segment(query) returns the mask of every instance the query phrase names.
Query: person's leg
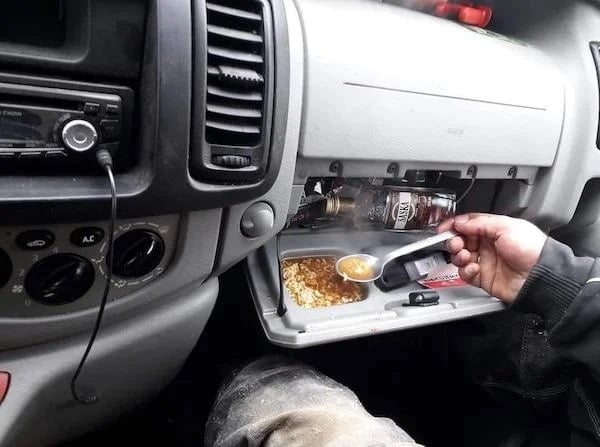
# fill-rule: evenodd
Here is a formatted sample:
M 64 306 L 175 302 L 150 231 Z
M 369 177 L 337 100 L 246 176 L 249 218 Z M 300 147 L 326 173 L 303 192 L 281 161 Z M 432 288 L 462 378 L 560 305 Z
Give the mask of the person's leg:
M 418 447 L 414 440 L 390 419 L 376 418 L 369 414 L 352 391 L 319 372 L 302 364 L 280 357 L 264 357 L 243 368 L 219 393 L 207 425 L 204 445 L 208 447 L 239 447 L 243 446 L 286 447 L 339 447 L 343 446 L 366 447 Z

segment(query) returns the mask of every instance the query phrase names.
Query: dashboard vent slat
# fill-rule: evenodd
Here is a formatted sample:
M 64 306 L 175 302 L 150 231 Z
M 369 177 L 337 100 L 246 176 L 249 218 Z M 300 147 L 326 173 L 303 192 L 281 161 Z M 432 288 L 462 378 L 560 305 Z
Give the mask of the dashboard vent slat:
M 232 99 L 241 101 L 256 102 L 260 102 L 263 100 L 263 96 L 261 92 L 257 91 L 238 91 L 225 89 L 214 85 L 209 85 L 207 90 L 209 95 L 213 95 L 219 97 L 227 99 Z
M 256 13 L 250 12 L 227 6 L 220 5 L 215 3 L 208 2 L 206 5 L 208 11 L 216 12 L 219 13 L 237 18 L 250 20 L 260 22 L 262 19 L 261 15 Z
M 208 51 L 209 56 L 217 57 L 234 61 L 244 62 L 251 63 L 263 64 L 264 61 L 262 55 L 249 52 L 245 52 L 224 48 L 213 46 L 209 44 Z
M 208 33 L 220 36 L 226 38 L 234 39 L 246 42 L 254 43 L 258 43 L 262 44 L 263 41 L 262 36 L 249 32 L 237 30 L 215 25 L 208 25 L 207 29 Z
M 234 107 L 215 104 L 211 104 L 210 101 L 207 105 L 207 112 L 213 113 L 235 117 L 248 118 L 262 118 L 262 114 L 261 110 L 243 107 Z
M 215 121 L 207 120 L 206 125 L 211 128 L 223 131 L 234 132 L 240 134 L 260 134 L 260 128 L 255 126 L 238 125 L 231 123 L 226 123 Z

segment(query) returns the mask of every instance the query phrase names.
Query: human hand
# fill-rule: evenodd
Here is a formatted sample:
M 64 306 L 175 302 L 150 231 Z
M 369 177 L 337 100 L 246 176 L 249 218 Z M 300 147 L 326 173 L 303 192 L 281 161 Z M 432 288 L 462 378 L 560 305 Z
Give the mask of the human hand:
M 453 230 L 460 235 L 449 240 L 446 245 L 452 257 L 452 263 L 459 267 L 459 275 L 468 283 L 483 289 L 491 295 L 508 304 L 512 303 L 515 299 L 532 269 L 538 260 L 547 237 L 540 229 L 525 220 L 490 214 L 472 213 L 458 216 L 441 224 L 437 232 Z

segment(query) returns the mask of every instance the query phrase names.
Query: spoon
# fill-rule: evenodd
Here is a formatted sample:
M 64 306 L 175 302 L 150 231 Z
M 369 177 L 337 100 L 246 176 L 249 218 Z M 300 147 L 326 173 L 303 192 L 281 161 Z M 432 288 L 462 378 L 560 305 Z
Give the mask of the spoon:
M 454 231 L 448 231 L 414 242 L 392 251 L 383 257 L 378 257 L 365 253 L 348 255 L 341 258 L 336 262 L 336 272 L 347 280 L 362 283 L 374 281 L 378 279 L 382 275 L 386 265 L 390 262 L 398 258 L 443 242 L 448 240 L 457 235 Z

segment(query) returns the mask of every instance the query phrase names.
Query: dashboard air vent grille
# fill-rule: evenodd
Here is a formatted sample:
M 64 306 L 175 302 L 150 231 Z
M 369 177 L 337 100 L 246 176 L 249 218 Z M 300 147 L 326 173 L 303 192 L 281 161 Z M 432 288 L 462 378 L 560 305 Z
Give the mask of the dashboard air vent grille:
M 256 1 L 208 0 L 206 4 L 207 16 L 207 77 L 205 139 L 208 144 L 235 147 L 258 147 L 264 142 L 264 131 L 266 80 L 265 9 L 263 3 Z

